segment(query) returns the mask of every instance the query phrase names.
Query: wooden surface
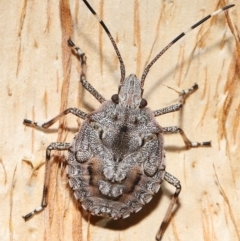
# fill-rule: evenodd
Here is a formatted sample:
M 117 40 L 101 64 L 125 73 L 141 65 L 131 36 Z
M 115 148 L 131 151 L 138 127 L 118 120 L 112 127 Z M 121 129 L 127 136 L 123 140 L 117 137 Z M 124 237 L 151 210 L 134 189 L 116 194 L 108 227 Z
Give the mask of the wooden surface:
M 21 217 L 40 205 L 41 200 L 44 171 L 45 150 L 50 143 L 56 141 L 71 141 L 81 122 L 71 114 L 46 131 L 38 130 L 22 125 L 23 118 L 45 122 L 68 107 L 77 107 L 88 113 L 99 107 L 99 103 L 79 84 L 80 65 L 77 59 L 71 52 L 66 42 L 69 36 L 83 49 L 88 58 L 88 80 L 108 100 L 117 90 L 120 77 L 119 65 L 114 51 L 108 38 L 82 1 L 52 1 L 2 0 L 0 4 L 0 31 L 1 35 L 0 48 L 1 64 L 0 71 L 0 134 L 0 195 L 1 199 L 0 232 L 1 240 L 27 240 L 120 241 L 154 241 L 155 235 L 165 213 L 171 197 L 175 190 L 165 182 L 162 189 L 142 211 L 125 220 L 113 221 L 89 216 L 77 206 L 69 187 L 62 162 L 68 153 L 53 152 L 49 203 L 48 207 L 26 223 Z M 215 17 L 176 43 L 152 68 L 146 80 L 144 96 L 153 110 L 176 103 L 178 99 L 178 94 L 166 86 L 179 90 L 192 86 L 195 82 L 199 84 L 199 89 L 187 99 L 182 111 L 156 118 L 162 126 L 178 125 L 183 128 L 190 139 L 198 141 L 212 141 L 212 147 L 186 150 L 179 134 L 166 136 L 167 170 L 181 181 L 182 187 L 178 206 L 162 240 L 227 241 L 240 240 L 240 77 L 240 51 L 239 34 L 240 24 L 239 1 L 232 0 L 237 6 L 229 10 L 229 18 L 223 13 Z M 88 0 L 104 20 L 116 40 L 126 66 L 127 74 L 135 73 L 139 78 L 147 62 L 180 33 L 208 14 L 225 5 L 226 1 L 191 1 L 127 0 L 104 1 Z

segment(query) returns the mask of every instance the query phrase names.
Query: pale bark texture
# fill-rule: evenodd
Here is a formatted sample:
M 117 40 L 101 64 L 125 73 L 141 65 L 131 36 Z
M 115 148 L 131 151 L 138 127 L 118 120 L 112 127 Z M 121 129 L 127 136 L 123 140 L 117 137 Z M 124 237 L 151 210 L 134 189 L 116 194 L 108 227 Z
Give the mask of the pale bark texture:
M 68 185 L 64 162 L 67 157 L 67 152 L 53 152 L 50 181 L 48 205 L 46 209 L 26 222 L 21 217 L 40 205 L 44 175 L 45 149 L 51 142 L 60 141 L 71 142 L 82 121 L 71 115 L 64 117 L 47 131 L 24 126 L 22 122 L 24 118 L 41 122 L 47 121 L 69 107 L 77 107 L 88 113 L 101 106 L 79 83 L 80 64 L 77 58 L 72 53 L 66 42 L 69 37 L 86 53 L 88 62 L 87 79 L 107 100 L 117 92 L 120 76 L 119 63 L 110 41 L 102 28 L 81 0 L 16 1 L 10 0 L 1 0 L 0 5 L 0 47 L 1 64 L 0 71 L 0 136 L 0 236 L 2 241 L 60 241 L 70 240 L 77 241 L 153 241 L 175 189 L 164 182 L 159 193 L 138 213 L 123 220 L 113 221 L 96 217 L 89 217 L 76 202 Z M 166 135 L 165 142 L 167 161 L 167 170 L 181 181 L 182 189 L 177 207 L 164 235 L 163 240 L 187 241 L 185 240 L 204 241 L 240 240 L 240 44 L 239 40 L 240 18 L 239 1 L 235 0 L 230 1 L 204 0 L 200 1 L 184 0 L 178 1 L 138 0 L 88 0 L 109 28 L 118 46 L 125 64 L 127 75 L 134 73 L 140 78 L 145 65 L 164 47 L 178 35 L 203 17 L 227 4 L 234 3 L 238 5 L 228 11 L 228 15 L 221 13 L 191 32 L 169 49 L 151 69 L 146 79 L 143 95 L 152 111 L 178 102 L 178 91 L 191 87 L 196 82 L 200 88 L 189 97 L 181 111 L 156 118 L 162 127 L 176 125 L 182 128 L 192 141 L 212 141 L 212 147 L 186 149 L 179 134 Z

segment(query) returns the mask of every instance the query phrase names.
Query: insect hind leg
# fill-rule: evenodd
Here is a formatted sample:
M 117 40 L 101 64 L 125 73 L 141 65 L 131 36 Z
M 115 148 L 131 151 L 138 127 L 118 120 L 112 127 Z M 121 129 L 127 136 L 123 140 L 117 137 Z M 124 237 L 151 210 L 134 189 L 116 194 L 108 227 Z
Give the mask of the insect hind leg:
M 160 241 L 166 229 L 171 218 L 171 216 L 173 208 L 177 201 L 179 195 L 181 191 L 181 186 L 180 182 L 177 178 L 170 174 L 171 173 L 166 172 L 164 178 L 169 184 L 173 185 L 176 189 L 176 190 L 173 196 L 172 197 L 171 201 L 168 207 L 167 211 L 163 220 L 156 235 L 156 240 L 159 241 Z
M 31 218 L 31 217 L 37 213 L 41 212 L 47 205 L 49 185 L 50 169 L 50 165 L 51 151 L 54 150 L 58 150 L 60 151 L 67 150 L 69 149 L 71 145 L 70 143 L 54 142 L 47 147 L 46 153 L 45 172 L 44 182 L 42 198 L 41 205 L 33 210 L 33 211 L 23 216 L 23 219 L 26 221 Z

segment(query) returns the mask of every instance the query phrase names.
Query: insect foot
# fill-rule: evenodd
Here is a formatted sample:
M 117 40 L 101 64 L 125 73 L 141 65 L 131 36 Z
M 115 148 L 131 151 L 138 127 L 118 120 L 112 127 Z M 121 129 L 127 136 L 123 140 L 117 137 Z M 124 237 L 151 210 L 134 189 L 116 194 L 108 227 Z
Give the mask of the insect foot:
M 126 218 L 132 214 L 140 211 L 144 205 L 150 202 L 154 194 L 159 191 L 161 184 L 164 180 L 170 184 L 176 189 L 156 236 L 156 240 L 161 240 L 171 218 L 173 208 L 176 203 L 181 190 L 181 185 L 178 179 L 166 171 L 164 144 L 164 135 L 179 133 L 187 148 L 211 146 L 211 141 L 200 142 L 190 141 L 182 129 L 176 126 L 162 127 L 156 121 L 157 116 L 180 110 L 183 106 L 188 95 L 194 92 L 198 88 L 197 84 L 179 93 L 179 103 L 154 111 L 147 107 L 147 101 L 142 97 L 145 79 L 152 65 L 176 42 L 193 29 L 211 17 L 233 6 L 229 5 L 206 17 L 178 36 L 163 49 L 146 67 L 140 80 L 133 73 L 125 78 L 125 67 L 116 44 L 109 30 L 87 1 L 83 0 L 87 7 L 95 16 L 109 37 L 119 60 L 121 76 L 117 94 L 113 94 L 111 100 L 107 100 L 86 80 L 86 56 L 69 38 L 68 43 L 79 59 L 81 65 L 80 82 L 86 90 L 96 98 L 102 104 L 98 109 L 88 114 L 76 108 L 69 108 L 45 123 L 36 122 L 25 119 L 23 124 L 35 127 L 48 128 L 62 117 L 70 113 L 82 119 L 83 123 L 71 143 L 53 142 L 46 149 L 45 175 L 41 205 L 22 218 L 26 220 L 42 210 L 47 206 L 48 198 L 51 152 L 55 150 L 68 150 L 67 166 L 66 170 L 70 185 L 75 197 L 81 204 L 83 209 L 94 215 L 109 217 L 113 219 Z

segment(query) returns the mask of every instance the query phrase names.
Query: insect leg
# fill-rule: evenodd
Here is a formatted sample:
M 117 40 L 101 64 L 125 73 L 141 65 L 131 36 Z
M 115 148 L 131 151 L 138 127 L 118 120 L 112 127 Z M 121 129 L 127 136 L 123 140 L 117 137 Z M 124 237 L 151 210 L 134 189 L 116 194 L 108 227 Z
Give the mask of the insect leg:
M 182 108 L 185 101 L 185 100 L 189 94 L 193 93 L 194 91 L 198 89 L 198 85 L 195 83 L 191 88 L 184 90 L 182 90 L 179 94 L 179 103 L 173 105 L 157 110 L 153 112 L 155 117 L 156 116 L 157 116 L 180 110 Z
M 102 103 L 107 100 L 106 99 L 86 80 L 86 57 L 85 55 L 80 48 L 75 46 L 75 45 L 70 38 L 68 41 L 68 43 L 74 51 L 78 57 L 80 61 L 81 65 L 81 68 L 80 81 L 85 89 L 91 93 L 100 103 Z
M 167 172 L 166 171 L 164 178 L 169 184 L 173 185 L 176 189 L 176 190 L 172 198 L 166 213 L 164 218 L 156 235 L 156 240 L 160 241 L 165 231 L 170 220 L 173 207 L 177 201 L 177 199 L 181 191 L 181 188 L 180 181 L 169 173 Z
M 54 150 L 58 150 L 60 151 L 69 149 L 71 144 L 70 143 L 52 142 L 47 148 L 46 153 L 45 172 L 44 182 L 42 198 L 41 205 L 33 210 L 33 211 L 24 216 L 23 217 L 26 222 L 29 218 L 30 218 L 35 214 L 41 211 L 47 206 L 48 192 L 49 181 L 50 173 L 50 163 L 51 151 Z
M 176 126 L 172 126 L 168 127 L 163 127 L 163 133 L 166 134 L 179 133 L 183 139 L 184 142 L 187 147 L 191 147 L 206 146 L 211 146 L 211 141 L 199 142 L 193 142 L 188 139 L 186 135 L 182 129 Z
M 27 125 L 31 125 L 35 127 L 39 127 L 47 129 L 48 128 L 61 118 L 61 117 L 70 113 L 75 115 L 80 118 L 85 119 L 87 115 L 86 113 L 76 108 L 68 108 L 58 115 L 52 119 L 44 123 L 35 122 L 30 120 L 26 119 L 23 120 L 23 123 Z

